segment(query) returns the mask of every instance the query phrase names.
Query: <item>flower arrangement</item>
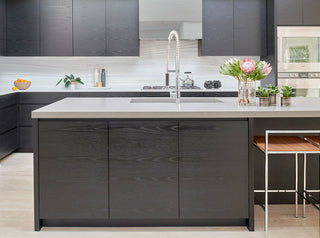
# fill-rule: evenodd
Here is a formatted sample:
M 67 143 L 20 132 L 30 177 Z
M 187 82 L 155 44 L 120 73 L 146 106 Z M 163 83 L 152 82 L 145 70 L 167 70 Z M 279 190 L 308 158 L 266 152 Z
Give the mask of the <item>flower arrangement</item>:
M 235 58 L 230 58 L 225 64 L 220 67 L 220 73 L 224 75 L 228 75 L 233 77 L 237 79 L 239 81 L 246 81 L 249 79 L 256 81 L 261 80 L 265 78 L 271 73 L 272 69 L 272 68 L 268 62 L 264 61 L 258 61 L 256 64 L 255 61 L 251 59 L 251 61 L 249 58 L 240 60 Z
M 239 104 L 246 105 L 246 104 L 255 105 L 256 101 L 256 89 L 255 82 L 263 79 L 267 77 L 271 73 L 272 69 L 269 63 L 265 61 L 261 61 L 255 62 L 254 60 L 247 58 L 246 60 L 245 58 L 241 60 L 236 58 L 231 58 L 224 64 L 220 68 L 220 73 L 223 75 L 228 75 L 233 77 L 237 79 L 239 83 L 238 94 Z

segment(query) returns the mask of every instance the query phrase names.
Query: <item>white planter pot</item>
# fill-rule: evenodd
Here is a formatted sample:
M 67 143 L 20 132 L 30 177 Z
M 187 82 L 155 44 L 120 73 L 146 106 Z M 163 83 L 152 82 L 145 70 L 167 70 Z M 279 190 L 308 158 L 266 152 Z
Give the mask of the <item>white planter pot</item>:
M 71 92 L 72 91 L 76 90 L 76 82 L 71 82 L 70 87 Z

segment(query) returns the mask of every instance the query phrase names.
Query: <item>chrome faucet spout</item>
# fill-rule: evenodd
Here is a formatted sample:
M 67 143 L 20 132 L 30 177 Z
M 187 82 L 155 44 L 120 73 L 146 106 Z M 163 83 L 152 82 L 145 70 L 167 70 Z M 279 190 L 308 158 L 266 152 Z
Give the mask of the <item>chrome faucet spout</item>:
M 169 66 L 170 48 L 171 42 L 175 37 L 176 45 L 175 65 L 176 81 L 176 89 L 175 87 L 176 93 L 176 103 L 180 103 L 181 94 L 180 77 L 180 42 L 178 32 L 173 30 L 173 31 L 170 32 L 168 39 L 168 46 L 167 59 L 166 78 L 166 86 L 169 86 Z

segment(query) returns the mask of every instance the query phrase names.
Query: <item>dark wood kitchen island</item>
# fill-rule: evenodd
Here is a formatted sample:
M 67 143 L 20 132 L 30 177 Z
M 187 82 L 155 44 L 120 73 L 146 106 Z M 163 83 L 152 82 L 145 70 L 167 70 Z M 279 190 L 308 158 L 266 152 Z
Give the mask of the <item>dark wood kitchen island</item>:
M 221 226 L 247 226 L 250 231 L 254 230 L 254 221 L 253 180 L 254 170 L 253 163 L 254 151 L 252 142 L 254 133 L 254 120 L 266 118 L 297 118 L 301 117 L 320 118 L 320 104 L 307 108 L 301 105 L 304 99 L 295 99 L 292 106 L 288 108 L 274 107 L 262 108 L 254 106 L 248 107 L 239 107 L 236 98 L 205 99 L 208 101 L 183 102 L 179 104 L 164 102 L 133 101 L 129 98 L 67 98 L 32 112 L 34 123 L 34 173 L 35 195 L 35 230 L 39 230 L 44 226 Z

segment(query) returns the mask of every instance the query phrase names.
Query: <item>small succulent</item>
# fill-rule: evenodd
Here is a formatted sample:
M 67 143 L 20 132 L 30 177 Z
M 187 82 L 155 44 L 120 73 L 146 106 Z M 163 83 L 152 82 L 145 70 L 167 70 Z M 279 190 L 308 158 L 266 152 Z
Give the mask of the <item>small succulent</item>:
M 279 91 L 277 87 L 272 85 L 273 84 L 269 84 L 267 87 L 269 92 L 269 94 L 275 94 L 279 93 Z
M 287 86 L 283 86 L 281 90 L 281 93 L 283 97 L 291 97 L 295 95 L 295 93 L 293 91 L 292 87 Z
M 72 82 L 83 84 L 84 84 L 81 80 L 81 78 L 79 77 L 75 78 L 73 74 L 69 75 L 71 76 L 65 75 L 65 78 L 60 79 L 56 85 L 56 86 L 60 84 L 62 81 L 62 79 L 64 83 L 66 88 L 68 88 Z
M 259 85 L 257 92 L 259 95 L 259 97 L 269 97 L 269 93 L 270 94 L 268 89 L 264 88 L 261 88 Z

